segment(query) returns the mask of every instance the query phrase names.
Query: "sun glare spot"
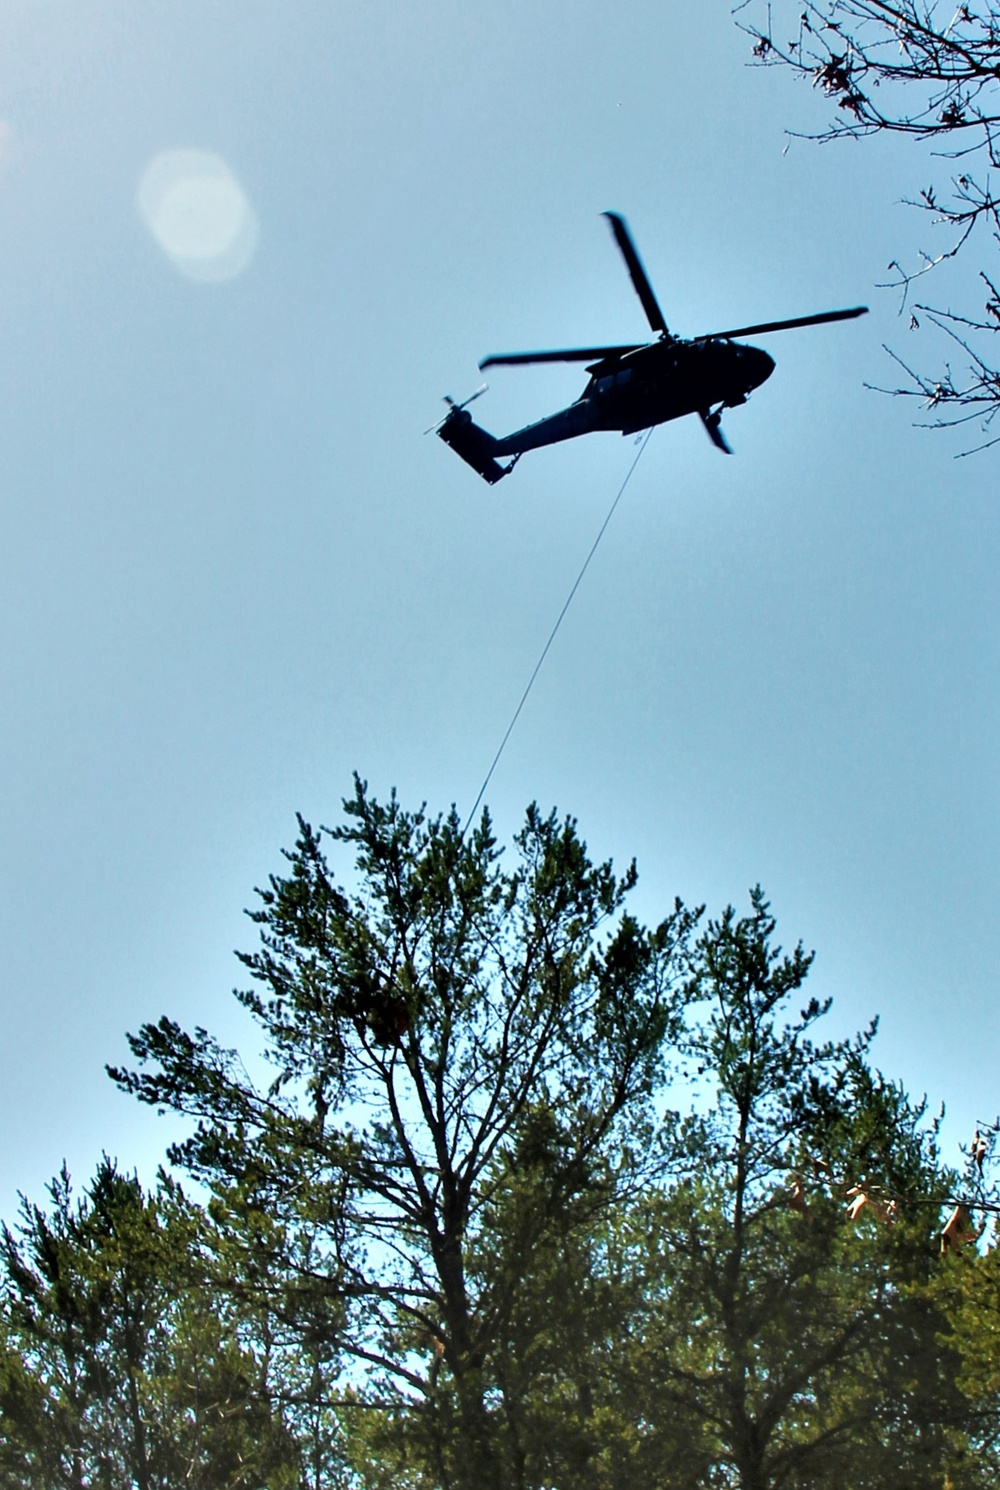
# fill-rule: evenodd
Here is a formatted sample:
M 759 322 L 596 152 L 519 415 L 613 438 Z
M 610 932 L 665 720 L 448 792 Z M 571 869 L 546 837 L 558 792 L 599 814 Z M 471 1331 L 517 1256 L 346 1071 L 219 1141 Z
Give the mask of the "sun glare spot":
M 235 278 L 250 264 L 256 250 L 259 223 L 244 190 L 226 162 L 214 153 L 190 149 L 160 151 L 148 164 L 139 181 L 136 198 L 137 210 L 148 230 L 174 266 L 188 278 L 216 282 Z

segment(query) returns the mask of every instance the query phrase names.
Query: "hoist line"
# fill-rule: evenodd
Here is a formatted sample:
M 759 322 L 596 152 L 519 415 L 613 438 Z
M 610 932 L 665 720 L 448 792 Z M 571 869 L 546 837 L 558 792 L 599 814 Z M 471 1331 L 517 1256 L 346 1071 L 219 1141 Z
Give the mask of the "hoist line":
M 653 431 L 652 426 L 646 433 L 638 451 L 614 499 L 563 605 L 549 636 L 541 652 L 518 704 L 512 716 L 463 828 L 461 838 L 465 838 L 505 748 L 559 629 L 629 482 L 645 450 Z

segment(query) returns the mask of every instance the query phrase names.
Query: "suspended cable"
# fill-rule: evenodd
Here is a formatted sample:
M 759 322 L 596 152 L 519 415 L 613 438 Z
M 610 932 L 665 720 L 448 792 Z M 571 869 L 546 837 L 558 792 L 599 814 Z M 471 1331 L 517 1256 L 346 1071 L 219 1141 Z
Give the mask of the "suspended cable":
M 491 779 L 558 631 L 600 543 L 624 492 L 643 454 L 653 431 L 651 427 L 646 433 L 631 465 L 615 497 L 563 605 L 550 634 L 541 652 L 518 704 L 512 716 L 461 833 L 464 838 L 479 807 Z

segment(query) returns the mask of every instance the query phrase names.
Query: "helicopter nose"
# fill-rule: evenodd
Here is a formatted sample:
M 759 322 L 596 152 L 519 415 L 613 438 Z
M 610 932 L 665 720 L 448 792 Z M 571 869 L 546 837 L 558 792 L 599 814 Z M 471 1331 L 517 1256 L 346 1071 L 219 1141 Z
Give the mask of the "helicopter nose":
M 763 384 L 770 376 L 774 370 L 775 362 L 769 354 L 761 349 L 747 347 L 745 351 L 745 363 L 750 380 L 750 387 L 756 388 Z

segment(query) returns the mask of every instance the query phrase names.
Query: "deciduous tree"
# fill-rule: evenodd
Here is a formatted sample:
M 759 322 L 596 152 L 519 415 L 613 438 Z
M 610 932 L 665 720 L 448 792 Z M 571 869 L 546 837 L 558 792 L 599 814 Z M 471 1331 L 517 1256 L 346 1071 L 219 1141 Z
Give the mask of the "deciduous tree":
M 997 443 L 994 422 L 1000 409 L 1000 374 L 996 349 L 1000 326 L 1000 297 L 996 248 L 1000 232 L 1000 202 L 992 180 L 1000 161 L 1000 10 L 997 0 L 969 0 L 968 4 L 927 0 L 777 0 L 746 0 L 735 8 L 753 40 L 754 54 L 763 65 L 780 65 L 818 86 L 834 107 L 830 123 L 815 136 L 823 141 L 886 134 L 912 137 L 930 147 L 932 178 L 912 198 L 948 236 L 914 264 L 900 260 L 889 266 L 905 293 L 934 266 L 979 250 L 978 291 L 967 295 L 964 305 L 942 307 L 917 301 L 912 308 L 911 327 L 925 317 L 947 336 L 953 353 L 934 374 L 914 370 L 895 353 L 908 381 L 893 391 L 922 399 L 937 426 L 980 420 L 986 437 L 977 448 Z

